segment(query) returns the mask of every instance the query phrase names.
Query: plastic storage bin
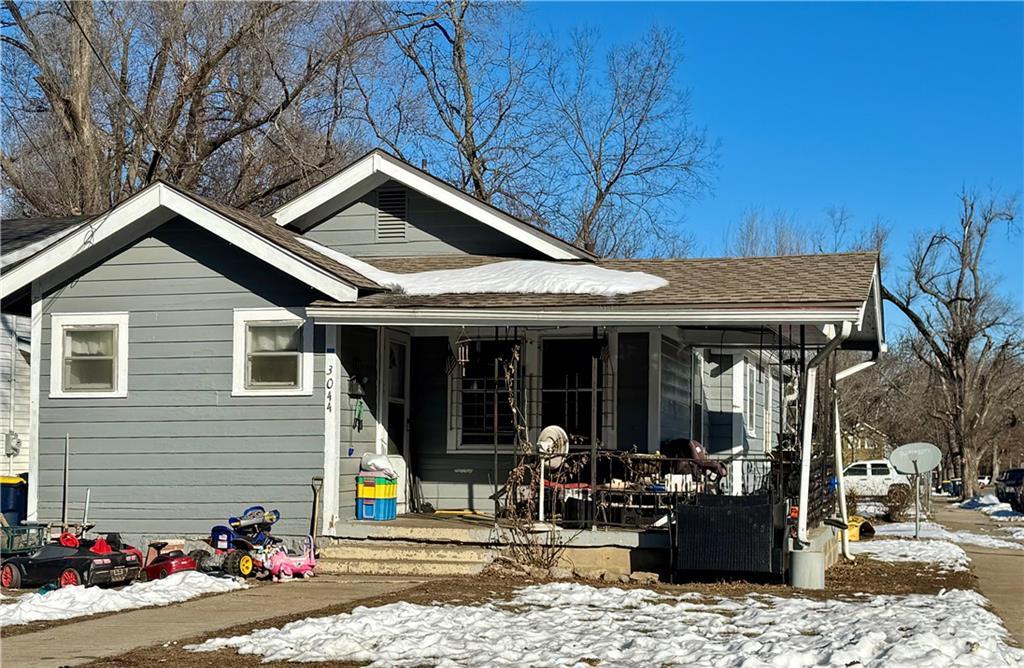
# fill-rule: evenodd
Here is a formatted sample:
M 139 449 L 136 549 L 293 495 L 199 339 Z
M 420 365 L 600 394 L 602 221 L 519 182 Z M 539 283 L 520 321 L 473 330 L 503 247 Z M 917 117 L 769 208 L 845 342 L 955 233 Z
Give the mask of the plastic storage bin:
M 398 485 L 397 480 L 367 472 L 356 476 L 357 488 L 357 520 L 383 521 L 392 520 L 397 517 L 397 507 Z
M 383 521 L 397 519 L 397 499 L 381 499 L 361 498 L 357 500 L 357 520 L 364 520 Z

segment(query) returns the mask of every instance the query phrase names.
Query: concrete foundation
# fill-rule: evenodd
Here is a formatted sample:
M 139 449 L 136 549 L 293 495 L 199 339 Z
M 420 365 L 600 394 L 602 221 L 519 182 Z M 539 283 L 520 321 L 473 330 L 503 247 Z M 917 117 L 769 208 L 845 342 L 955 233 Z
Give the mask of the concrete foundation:
M 836 563 L 840 557 L 840 553 L 836 530 L 830 527 L 819 527 L 809 532 L 809 545 L 803 546 L 791 546 L 789 580 L 792 587 L 807 589 L 825 589 L 825 573 L 826 569 Z

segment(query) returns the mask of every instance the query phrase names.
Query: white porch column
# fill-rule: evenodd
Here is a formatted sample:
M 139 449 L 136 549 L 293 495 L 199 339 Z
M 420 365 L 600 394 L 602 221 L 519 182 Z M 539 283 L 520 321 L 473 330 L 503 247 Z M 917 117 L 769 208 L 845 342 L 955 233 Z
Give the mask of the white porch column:
M 322 520 L 320 530 L 323 534 L 333 535 L 339 515 L 340 463 L 340 414 L 339 407 L 340 361 L 338 350 L 340 325 L 325 325 L 324 377 L 324 481 L 322 491 Z

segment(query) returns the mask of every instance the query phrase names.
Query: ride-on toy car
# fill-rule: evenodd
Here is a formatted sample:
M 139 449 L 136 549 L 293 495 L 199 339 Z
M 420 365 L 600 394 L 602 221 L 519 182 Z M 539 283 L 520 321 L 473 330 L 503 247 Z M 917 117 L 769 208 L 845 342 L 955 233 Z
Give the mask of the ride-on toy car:
M 195 560 L 180 550 L 162 551 L 168 544 L 165 542 L 154 542 L 149 544 L 149 550 L 152 555 L 139 572 L 139 580 L 144 581 L 156 579 L 162 579 L 173 573 L 197 569 L 197 565 Z
M 227 525 L 214 526 L 206 542 L 214 549 L 214 553 L 201 549 L 191 551 L 188 556 L 193 558 L 199 571 L 204 572 L 221 571 L 235 576 L 248 577 L 261 573 L 267 569 L 268 559 L 273 548 L 281 540 L 270 536 L 271 526 L 280 519 L 280 513 L 276 510 L 267 511 L 261 506 L 253 506 L 246 509 L 240 517 L 230 517 Z
M 267 567 L 274 581 L 280 581 L 290 579 L 294 577 L 312 577 L 316 562 L 313 537 L 308 535 L 304 540 L 304 547 L 303 554 L 295 556 L 290 556 L 284 546 L 279 545 L 270 552 Z
M 14 556 L 5 559 L 0 570 L 0 585 L 7 589 L 16 589 L 24 587 L 35 587 L 54 583 L 62 587 L 78 585 L 110 585 L 130 582 L 138 576 L 141 564 L 141 555 L 136 548 L 122 543 L 118 534 L 112 534 L 96 539 L 81 539 L 69 533 L 65 533 L 55 542 L 47 544 L 30 554 Z

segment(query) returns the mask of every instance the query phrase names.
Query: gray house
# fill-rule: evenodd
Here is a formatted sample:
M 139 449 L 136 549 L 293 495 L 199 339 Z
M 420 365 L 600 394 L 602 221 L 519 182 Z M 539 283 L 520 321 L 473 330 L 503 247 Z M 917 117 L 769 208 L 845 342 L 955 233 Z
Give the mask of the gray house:
M 503 374 L 496 361 L 519 349 L 519 402 L 532 438 L 545 424 L 563 425 L 575 446 L 655 452 L 673 438 L 695 438 L 731 466 L 730 486 L 742 489 L 741 455 L 779 449 L 781 437 L 800 440 L 790 419 L 808 385 L 793 371 L 818 351 L 840 347 L 876 353 L 884 347 L 877 255 L 855 254 L 733 259 L 618 260 L 598 258 L 459 191 L 386 153 L 374 151 L 265 218 L 242 212 L 162 183 L 154 184 L 6 270 L 0 280 L 4 310 L 31 319 L 30 467 L 37 482 L 30 491 L 30 515 L 56 521 L 61 513 L 64 445 L 70 443 L 69 501 L 77 513 L 90 489 L 90 522 L 129 534 L 200 534 L 253 502 L 278 508 L 283 516 L 279 533 L 301 535 L 309 524 L 311 476 L 323 476 L 322 532 L 340 536 L 354 520 L 356 472 L 363 453 L 388 453 L 403 471 L 399 510 L 430 508 L 487 511 L 512 459 L 514 438 Z
M 26 316 L 5 312 L 0 315 L 0 432 L 4 446 L 0 475 L 14 476 L 28 473 L 30 468 L 30 379 L 31 375 L 30 322 Z M 7 219 L 0 222 L 0 272 L 5 272 L 54 242 L 71 229 L 84 221 L 84 217 L 65 218 Z

